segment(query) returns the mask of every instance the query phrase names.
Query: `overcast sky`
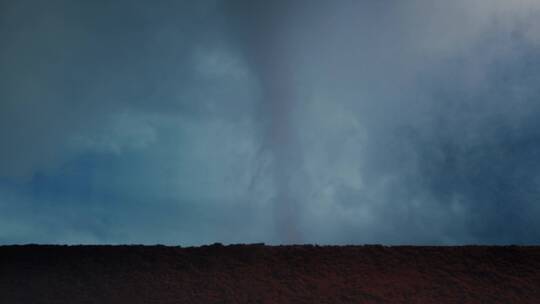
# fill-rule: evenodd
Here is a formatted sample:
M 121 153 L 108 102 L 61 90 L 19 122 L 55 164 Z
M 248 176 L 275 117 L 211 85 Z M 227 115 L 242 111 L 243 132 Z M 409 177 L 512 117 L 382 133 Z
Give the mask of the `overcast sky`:
M 227 243 L 412 244 L 540 244 L 540 2 L 535 0 L 375 1 L 363 0 L 294 1 L 233 0 L 183 1 L 146 1 L 0 0 L 0 244 L 42 243 L 75 244 L 163 244 L 189 246 L 217 242 Z

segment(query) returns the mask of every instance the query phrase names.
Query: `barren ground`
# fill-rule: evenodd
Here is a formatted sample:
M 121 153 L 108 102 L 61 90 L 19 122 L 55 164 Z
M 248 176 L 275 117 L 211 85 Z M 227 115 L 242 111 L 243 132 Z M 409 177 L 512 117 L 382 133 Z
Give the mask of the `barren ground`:
M 540 247 L 493 247 L 475 246 L 455 247 L 311 246 L 215 245 L 189 248 L 156 246 L 0 246 L 0 303 L 199 303 L 540 303 Z

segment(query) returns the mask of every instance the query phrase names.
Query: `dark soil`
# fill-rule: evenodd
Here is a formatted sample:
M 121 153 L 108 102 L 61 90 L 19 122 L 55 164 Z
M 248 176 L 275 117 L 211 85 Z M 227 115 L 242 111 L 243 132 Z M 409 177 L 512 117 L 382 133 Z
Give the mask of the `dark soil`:
M 0 246 L 0 303 L 71 303 L 314 303 L 540 303 L 540 247 L 522 247 L 518 246 L 498 247 L 470 246 L 459 247 L 363 246 L 308 246 L 216 245 L 186 248 L 158 246 Z

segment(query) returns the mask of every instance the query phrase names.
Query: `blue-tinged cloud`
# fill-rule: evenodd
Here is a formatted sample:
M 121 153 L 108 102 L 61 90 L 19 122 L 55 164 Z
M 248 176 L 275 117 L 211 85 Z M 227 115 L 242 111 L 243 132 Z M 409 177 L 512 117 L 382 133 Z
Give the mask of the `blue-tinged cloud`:
M 384 243 L 389 244 L 538 243 L 540 184 L 539 84 L 540 37 L 539 6 L 535 1 L 416 1 L 398 2 L 348 1 L 236 1 L 162 2 L 157 3 L 57 1 L 43 3 L 20 1 L 0 5 L 0 101 L 0 243 L 161 243 L 186 245 L 216 242 L 255 242 Z

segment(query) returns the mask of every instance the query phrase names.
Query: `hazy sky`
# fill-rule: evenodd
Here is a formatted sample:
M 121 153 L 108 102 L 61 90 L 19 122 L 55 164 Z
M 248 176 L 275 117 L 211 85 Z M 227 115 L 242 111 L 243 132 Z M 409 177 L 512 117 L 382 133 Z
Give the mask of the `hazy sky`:
M 288 1 L 239 0 L 147 1 L 0 0 L 0 244 L 29 243 L 127 243 L 195 245 L 216 242 L 228 243 L 411 244 L 540 244 L 540 0 L 444 0 L 372 1 L 368 0 Z

